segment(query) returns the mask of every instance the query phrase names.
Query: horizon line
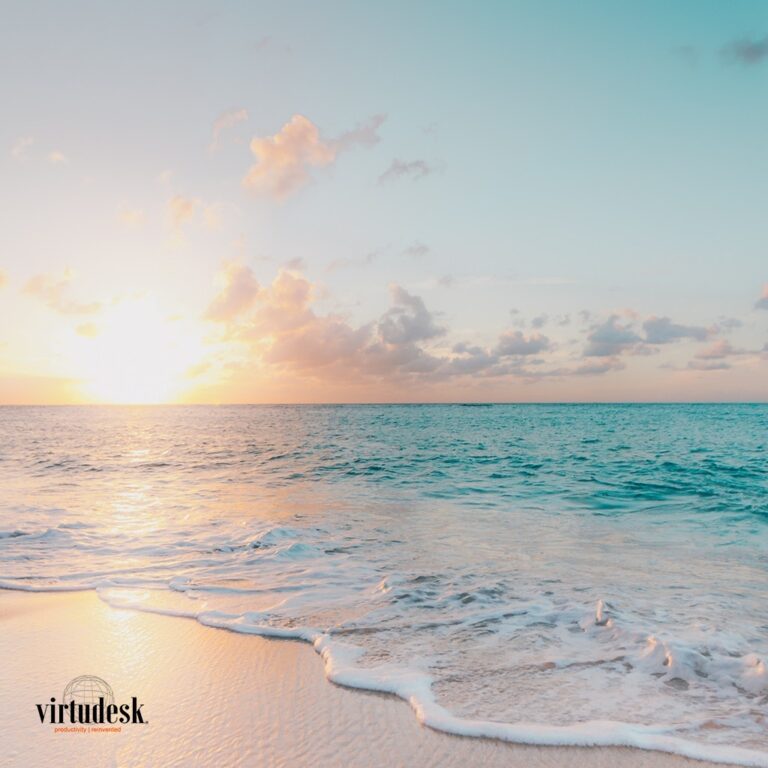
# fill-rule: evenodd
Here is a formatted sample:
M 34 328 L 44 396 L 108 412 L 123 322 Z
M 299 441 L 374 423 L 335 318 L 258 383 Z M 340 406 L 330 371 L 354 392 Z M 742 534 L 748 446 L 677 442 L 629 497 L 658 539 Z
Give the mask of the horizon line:
M 182 403 L 175 402 L 137 403 L 126 402 L 48 403 L 0 403 L 0 408 L 27 408 L 42 407 L 46 408 L 105 407 L 256 407 L 282 407 L 335 406 L 339 407 L 360 406 L 449 406 L 550 405 L 768 405 L 768 398 L 764 400 L 603 400 L 499 401 L 467 400 L 435 401 L 371 401 L 343 402 L 339 401 L 293 402 L 216 402 Z

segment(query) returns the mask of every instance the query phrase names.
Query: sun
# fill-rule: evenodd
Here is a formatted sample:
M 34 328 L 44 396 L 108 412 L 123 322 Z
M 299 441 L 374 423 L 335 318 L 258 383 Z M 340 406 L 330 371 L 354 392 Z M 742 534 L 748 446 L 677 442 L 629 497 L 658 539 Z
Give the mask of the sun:
M 81 326 L 74 341 L 73 360 L 74 373 L 82 382 L 84 393 L 90 401 L 119 404 L 143 404 L 166 403 L 175 401 L 189 384 L 185 373 L 201 359 L 204 353 L 200 333 L 182 318 L 168 317 L 152 299 L 143 298 L 123 301 L 108 309 L 98 321 Z

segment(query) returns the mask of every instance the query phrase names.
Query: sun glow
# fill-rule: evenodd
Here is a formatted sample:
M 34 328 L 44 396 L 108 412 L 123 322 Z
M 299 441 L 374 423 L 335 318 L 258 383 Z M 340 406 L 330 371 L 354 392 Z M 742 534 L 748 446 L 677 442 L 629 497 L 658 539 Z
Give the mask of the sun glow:
M 185 320 L 169 318 L 151 299 L 138 299 L 122 302 L 107 310 L 97 323 L 80 327 L 73 341 L 72 357 L 75 376 L 82 381 L 84 393 L 89 399 L 107 403 L 142 404 L 171 402 L 177 399 L 189 385 L 185 373 L 203 358 L 202 333 Z

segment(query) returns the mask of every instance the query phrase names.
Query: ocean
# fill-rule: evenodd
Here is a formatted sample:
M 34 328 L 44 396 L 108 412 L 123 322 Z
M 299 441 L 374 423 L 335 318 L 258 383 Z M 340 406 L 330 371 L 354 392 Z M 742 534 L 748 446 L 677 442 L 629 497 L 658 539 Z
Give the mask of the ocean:
M 768 405 L 545 405 L 0 407 L 0 588 L 36 591 L 94 590 L 110 605 L 186 618 L 233 631 L 312 642 L 336 683 L 401 695 L 425 723 L 442 730 L 540 744 L 627 744 L 746 764 L 768 765 Z

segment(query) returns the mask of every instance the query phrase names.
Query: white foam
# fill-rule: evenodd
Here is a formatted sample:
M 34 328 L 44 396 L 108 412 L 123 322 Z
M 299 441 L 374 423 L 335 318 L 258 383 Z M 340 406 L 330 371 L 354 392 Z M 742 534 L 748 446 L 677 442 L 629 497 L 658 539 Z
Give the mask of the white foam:
M 17 591 L 38 592 L 67 592 L 90 591 L 94 589 L 96 585 L 90 584 L 74 584 L 70 585 L 62 583 L 46 584 L 32 583 L 16 580 L 10 581 L 0 579 L 0 589 Z
M 270 615 L 260 612 L 233 614 L 213 610 L 187 611 L 157 607 L 145 602 L 146 595 L 101 589 L 98 595 L 112 606 L 174 617 L 194 619 L 206 626 L 269 638 L 293 639 L 310 643 L 323 660 L 326 678 L 331 682 L 349 688 L 390 694 L 401 698 L 411 706 L 419 722 L 430 728 L 454 735 L 494 739 L 529 745 L 596 747 L 620 746 L 672 753 L 699 760 L 762 768 L 768 768 L 768 754 L 754 750 L 733 746 L 697 743 L 674 735 L 674 726 L 664 724 L 640 725 L 608 720 L 590 721 L 561 726 L 527 722 L 508 723 L 458 717 L 436 702 L 432 691 L 433 677 L 418 670 L 387 664 L 364 668 L 357 663 L 366 656 L 363 648 L 336 640 L 333 636 L 317 628 L 303 627 L 284 628 L 262 624 Z M 650 642 L 650 655 L 657 654 L 658 643 Z M 759 669 L 761 663 L 750 659 L 750 668 Z

